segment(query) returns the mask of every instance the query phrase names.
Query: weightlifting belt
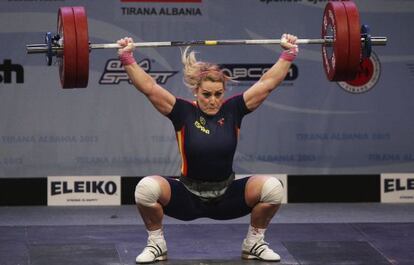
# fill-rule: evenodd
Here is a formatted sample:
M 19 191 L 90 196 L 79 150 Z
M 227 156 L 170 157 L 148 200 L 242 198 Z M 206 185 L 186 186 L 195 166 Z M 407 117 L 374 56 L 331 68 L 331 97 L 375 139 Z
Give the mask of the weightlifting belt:
M 190 192 L 197 196 L 201 199 L 205 201 L 210 201 L 218 198 L 224 194 L 229 186 L 235 178 L 235 173 L 233 172 L 228 178 L 222 181 L 216 182 L 209 182 L 197 180 L 196 179 L 184 176 L 180 176 L 179 179 Z

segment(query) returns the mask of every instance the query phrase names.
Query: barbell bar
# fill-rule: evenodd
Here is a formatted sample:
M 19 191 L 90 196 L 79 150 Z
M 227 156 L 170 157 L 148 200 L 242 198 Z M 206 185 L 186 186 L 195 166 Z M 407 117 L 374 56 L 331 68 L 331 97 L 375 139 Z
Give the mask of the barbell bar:
M 241 39 L 239 40 L 203 40 L 181 41 L 172 41 L 150 42 L 137 42 L 133 43 L 134 47 L 139 48 L 148 48 L 169 47 L 192 46 L 204 46 L 227 45 L 277 45 L 281 43 L 281 39 Z M 49 49 L 47 44 L 26 44 L 27 54 L 34 54 L 47 53 Z M 305 44 L 332 45 L 334 39 L 328 37 L 324 39 L 297 39 L 297 44 Z M 123 47 L 115 43 L 108 43 L 106 44 L 89 44 L 89 50 L 100 49 L 118 49 Z M 373 46 L 383 46 L 387 44 L 387 37 L 371 36 L 371 42 Z M 63 45 L 51 46 L 51 51 L 55 53 L 64 51 Z M 361 38 L 361 44 L 363 45 L 365 38 Z
M 382 46 L 387 44 L 387 37 L 370 36 L 368 25 L 360 25 L 358 9 L 352 1 L 329 1 L 325 7 L 322 24 L 321 38 L 313 39 L 298 39 L 297 44 L 315 44 L 322 45 L 322 56 L 324 69 L 327 77 L 330 81 L 345 81 L 354 79 L 358 72 L 360 64 L 365 58 L 370 56 L 372 46 Z M 89 61 L 89 53 L 95 49 L 118 49 L 122 47 L 116 43 L 104 44 L 93 44 L 89 42 L 87 17 L 85 8 L 80 6 L 74 7 L 60 7 L 58 13 L 58 32 L 54 37 L 50 32 L 46 33 L 44 44 L 26 44 L 26 50 L 28 54 L 46 53 L 47 65 L 52 65 L 52 57 L 57 56 L 62 88 L 77 88 L 86 87 L 88 83 Z M 234 39 L 232 40 L 202 40 L 147 42 L 137 42 L 132 45 L 138 48 L 174 47 L 181 46 L 207 46 L 230 45 L 272 45 L 281 44 L 281 39 Z

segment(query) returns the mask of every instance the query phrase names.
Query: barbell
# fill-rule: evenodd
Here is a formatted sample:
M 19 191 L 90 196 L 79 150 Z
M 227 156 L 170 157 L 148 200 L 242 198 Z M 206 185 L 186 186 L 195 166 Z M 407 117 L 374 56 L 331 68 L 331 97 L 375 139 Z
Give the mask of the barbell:
M 381 37 L 371 36 L 368 25 L 360 25 L 359 11 L 353 1 L 331 1 L 325 6 L 322 23 L 321 39 L 298 39 L 297 44 L 317 44 L 322 45 L 322 57 L 323 65 L 328 81 L 345 81 L 355 79 L 362 61 L 370 56 L 373 45 L 386 45 L 388 37 Z M 91 44 L 89 41 L 87 15 L 84 7 L 77 6 L 75 7 L 60 7 L 58 12 L 57 27 L 57 34 L 53 36 L 51 32 L 46 33 L 44 43 L 40 44 L 27 44 L 26 49 L 28 54 L 45 53 L 47 64 L 52 65 L 53 56 L 57 59 L 61 84 L 63 88 L 84 88 L 88 85 L 89 65 L 89 52 L 95 49 L 122 48 L 117 44 Z M 254 39 L 250 40 L 235 39 L 231 40 L 203 40 L 148 42 L 138 42 L 133 44 L 137 48 L 160 47 L 193 46 L 240 45 L 269 45 L 280 44 L 280 39 Z

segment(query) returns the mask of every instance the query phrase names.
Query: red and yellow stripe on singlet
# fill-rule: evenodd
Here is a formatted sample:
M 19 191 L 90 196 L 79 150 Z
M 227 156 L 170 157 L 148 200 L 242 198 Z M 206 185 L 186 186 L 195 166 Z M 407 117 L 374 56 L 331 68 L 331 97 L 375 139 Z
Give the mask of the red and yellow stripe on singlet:
M 185 137 L 184 135 L 185 127 L 184 127 L 180 130 L 176 132 L 176 136 L 178 144 L 179 152 L 180 152 L 182 161 L 181 172 L 182 175 L 185 176 L 187 175 L 187 161 L 184 147 L 184 143 Z
M 235 131 L 237 139 L 239 139 L 240 131 L 240 127 L 239 129 L 236 125 L 235 127 Z

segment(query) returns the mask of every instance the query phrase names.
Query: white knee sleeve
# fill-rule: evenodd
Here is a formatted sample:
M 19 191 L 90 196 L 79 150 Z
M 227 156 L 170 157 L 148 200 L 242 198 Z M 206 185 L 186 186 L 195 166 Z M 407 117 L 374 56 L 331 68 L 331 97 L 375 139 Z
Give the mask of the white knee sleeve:
M 283 187 L 281 183 L 278 179 L 274 177 L 271 177 L 265 181 L 262 187 L 261 194 L 260 202 L 263 202 L 273 204 L 281 204 L 283 197 Z
M 150 177 L 144 177 L 137 185 L 135 191 L 135 202 L 142 205 L 150 207 L 150 206 L 154 206 L 157 202 L 161 194 L 161 188 L 157 181 L 154 179 Z

